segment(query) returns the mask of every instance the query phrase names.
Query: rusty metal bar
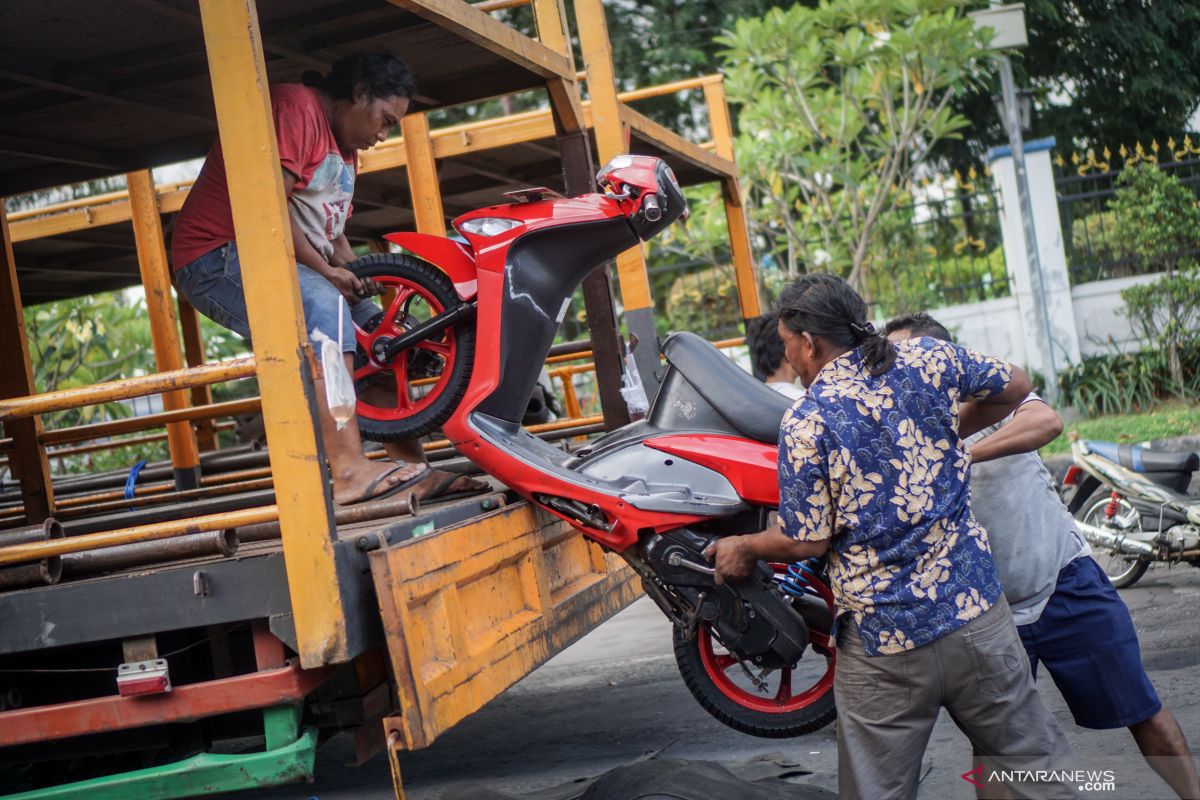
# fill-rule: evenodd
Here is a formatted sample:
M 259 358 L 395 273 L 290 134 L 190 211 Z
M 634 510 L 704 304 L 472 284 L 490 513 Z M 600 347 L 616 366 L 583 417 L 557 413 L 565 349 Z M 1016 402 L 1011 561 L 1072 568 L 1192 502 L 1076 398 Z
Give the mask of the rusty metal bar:
M 416 515 L 419 511 L 419 500 L 414 496 L 400 496 L 362 503 L 347 507 L 337 507 L 334 511 L 335 524 L 340 525 L 347 525 L 395 516 Z M 280 538 L 280 526 L 278 520 L 263 523 L 247 525 L 237 528 L 238 540 L 248 543 Z
M 58 582 L 62 574 L 62 564 L 60 556 L 54 555 L 32 563 L 0 569 L 0 590 L 11 589 L 37 585 L 52 585 Z M 19 530 L 0 532 L 0 545 L 5 545 L 42 542 L 62 539 L 64 534 L 62 526 L 53 518 L 47 518 L 43 523 L 26 527 Z
M 188 366 L 199 366 L 206 363 L 203 340 L 198 313 L 183 296 L 179 295 L 177 299 L 178 312 L 181 328 L 186 362 Z M 212 451 L 217 449 L 216 429 L 211 419 L 199 419 L 195 426 L 198 445 L 201 451 Z M 213 402 L 211 386 L 195 387 L 191 390 L 192 406 L 211 406 Z
M 228 483 L 181 491 L 171 491 L 126 499 L 116 499 L 75 506 L 68 508 L 60 508 L 59 513 L 60 518 L 76 518 L 127 509 L 137 509 L 149 506 L 184 502 L 230 494 L 270 489 L 273 485 L 273 479 L 269 477 L 255 480 Z
M 62 575 L 62 568 L 61 557 L 53 556 L 30 564 L 0 568 L 0 591 L 35 586 L 45 586 L 57 584 Z
M 143 415 L 124 419 L 44 431 L 41 438 L 42 442 L 48 445 L 54 445 L 86 440 L 161 427 L 170 423 L 206 419 L 257 412 L 262 408 L 258 397 Z
M 0 547 L 17 544 L 63 538 L 64 531 L 60 523 L 55 518 L 49 518 L 43 522 L 36 525 L 11 530 L 0 531 Z
M 12 247 L 12 243 L 3 202 L 0 199 L 0 361 L 4 366 L 0 373 L 0 406 L 36 389 L 30 356 L 19 282 Z M 54 514 L 54 499 L 49 464 L 44 447 L 39 440 L 42 429 L 41 417 L 33 416 L 5 424 L 5 432 L 14 442 L 8 461 L 10 470 L 19 483 L 27 523 L 40 522 Z
M 298 703 L 331 675 L 332 668 L 305 670 L 294 664 L 282 668 L 174 687 L 170 693 L 152 697 L 123 697 L 116 695 L 51 705 L 0 712 L 0 747 L 74 737 L 102 731 L 114 731 L 175 722 L 185 722 L 238 711 L 255 710 L 285 703 Z
M 193 367 L 102 383 L 89 386 L 0 400 L 0 422 L 91 405 L 156 394 L 168 391 L 251 377 L 256 374 L 255 359 L 249 356 L 200 367 Z
M 234 529 L 222 529 L 193 534 L 163 541 L 154 541 L 114 546 L 87 552 L 68 554 L 61 557 L 63 574 L 69 576 L 94 574 L 133 567 L 212 555 L 231 556 L 237 552 L 240 542 Z
M 279 511 L 276 505 L 220 513 L 180 520 L 174 520 L 41 542 L 30 542 L 0 547 L 0 565 L 17 564 L 69 553 L 83 552 L 118 545 L 172 538 L 195 533 L 277 520 Z

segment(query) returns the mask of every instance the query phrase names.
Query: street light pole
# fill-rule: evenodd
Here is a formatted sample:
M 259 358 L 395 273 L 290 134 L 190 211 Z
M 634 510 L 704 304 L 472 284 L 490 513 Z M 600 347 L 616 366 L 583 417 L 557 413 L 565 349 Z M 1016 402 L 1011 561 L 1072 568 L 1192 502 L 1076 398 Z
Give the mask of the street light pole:
M 1045 399 L 1053 405 L 1058 399 L 1058 376 L 1045 282 L 1038 243 L 1024 150 L 1023 136 L 1011 60 L 1006 54 L 999 57 L 1004 124 L 1007 132 L 1014 163 L 1022 228 L 1028 262 L 1036 285 L 1031 288 L 1037 310 L 1036 319 L 1038 329 L 1036 333 L 1043 346 L 1045 378 Z
M 1002 121 L 1007 132 L 1015 170 L 1020 220 L 1032 284 L 1029 289 L 1034 305 L 1033 323 L 1043 357 L 1042 367 L 1046 377 L 1045 396 L 1050 403 L 1056 402 L 1058 395 L 1058 372 L 1054 350 L 1053 327 L 1050 320 L 1045 278 L 1037 237 L 1025 155 L 1021 120 L 1011 62 L 1009 55 L 999 54 L 998 58 L 1002 93 Z M 989 8 L 969 13 L 978 28 L 989 29 L 992 33 L 991 47 L 1000 51 L 1028 46 L 1023 4 L 999 5 L 993 0 Z

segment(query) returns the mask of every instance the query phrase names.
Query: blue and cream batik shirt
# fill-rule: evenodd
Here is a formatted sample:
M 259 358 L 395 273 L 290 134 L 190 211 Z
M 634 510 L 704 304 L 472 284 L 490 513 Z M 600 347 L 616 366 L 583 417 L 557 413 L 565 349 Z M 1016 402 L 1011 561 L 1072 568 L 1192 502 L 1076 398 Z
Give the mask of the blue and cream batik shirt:
M 785 414 L 779 435 L 780 522 L 787 536 L 806 541 L 831 540 L 830 576 L 840 613 L 852 615 L 868 655 L 893 654 L 932 642 L 982 614 L 1002 595 L 985 530 L 974 519 L 969 506 L 968 452 L 958 433 L 958 401 L 967 398 L 981 399 L 1004 390 L 1012 374 L 1007 364 L 969 349 L 926 337 L 898 344 L 895 366 L 878 377 L 871 377 L 857 350 L 842 355 L 820 371 L 804 398 Z

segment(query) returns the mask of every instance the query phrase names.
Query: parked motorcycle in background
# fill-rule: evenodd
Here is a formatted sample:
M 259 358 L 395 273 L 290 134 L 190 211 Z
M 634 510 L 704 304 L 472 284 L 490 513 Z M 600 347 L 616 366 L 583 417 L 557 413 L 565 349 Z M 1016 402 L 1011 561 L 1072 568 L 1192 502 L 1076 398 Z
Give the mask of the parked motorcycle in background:
M 1155 451 L 1145 447 L 1081 440 L 1072 445 L 1073 462 L 1062 482 L 1068 493 L 1068 508 L 1079 522 L 1079 527 L 1114 586 L 1119 589 L 1134 586 L 1153 562 L 1186 563 L 1200 568 L 1200 498 L 1186 494 L 1193 475 L 1200 467 L 1200 453 Z

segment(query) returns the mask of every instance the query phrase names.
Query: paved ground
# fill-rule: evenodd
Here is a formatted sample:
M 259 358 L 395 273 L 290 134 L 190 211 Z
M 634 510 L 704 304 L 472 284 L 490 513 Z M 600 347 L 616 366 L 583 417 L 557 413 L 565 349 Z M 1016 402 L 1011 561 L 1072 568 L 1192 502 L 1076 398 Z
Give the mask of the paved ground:
M 669 625 L 644 598 L 533 674 L 423 752 L 408 754 L 402 760 L 410 800 L 436 800 L 449 785 L 469 781 L 512 792 L 539 788 L 598 773 L 664 747 L 668 755 L 730 763 L 768 752 L 781 752 L 803 763 L 811 774 L 796 780 L 836 790 L 836 751 L 833 726 L 799 740 L 763 741 L 728 730 L 698 708 L 679 677 L 669 647 Z M 1173 710 L 1194 745 L 1200 739 L 1200 569 L 1153 567 L 1136 587 L 1121 592 L 1132 611 L 1142 642 L 1144 662 L 1165 703 Z M 1073 726 L 1056 688 L 1047 679 L 1039 687 L 1070 739 L 1082 767 L 1116 770 L 1116 790 L 1091 793 L 1092 797 L 1152 799 L 1172 796 L 1143 763 L 1127 731 L 1089 732 Z M 316 785 L 284 788 L 239 796 L 283 800 L 385 800 L 392 797 L 386 761 L 380 756 L 359 769 L 345 767 L 352 753 L 348 744 L 336 739 L 319 751 Z M 972 798 L 970 787 L 959 776 L 969 768 L 969 746 L 943 714 L 927 750 L 920 799 Z

